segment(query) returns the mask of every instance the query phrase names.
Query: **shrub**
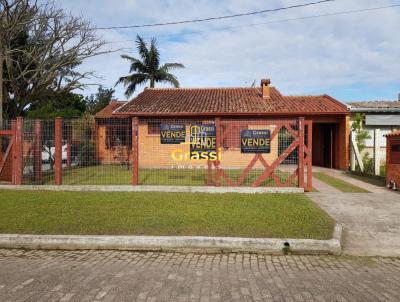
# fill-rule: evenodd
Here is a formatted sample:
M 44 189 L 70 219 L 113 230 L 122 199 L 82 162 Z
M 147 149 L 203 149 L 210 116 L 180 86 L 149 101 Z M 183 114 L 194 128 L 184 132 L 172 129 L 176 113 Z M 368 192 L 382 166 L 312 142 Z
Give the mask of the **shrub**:
M 96 151 L 95 144 L 91 141 L 85 141 L 78 146 L 78 150 L 77 154 L 80 167 L 81 166 L 91 166 L 96 165 L 98 164 L 98 160 L 96 155 Z

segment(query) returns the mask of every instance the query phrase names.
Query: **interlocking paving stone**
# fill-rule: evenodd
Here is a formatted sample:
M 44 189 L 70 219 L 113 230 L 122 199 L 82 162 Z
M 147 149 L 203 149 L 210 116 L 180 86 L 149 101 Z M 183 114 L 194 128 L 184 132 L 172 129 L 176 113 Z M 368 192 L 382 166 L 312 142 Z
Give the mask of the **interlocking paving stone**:
M 278 256 L 234 253 L 228 254 L 192 254 L 119 251 L 50 251 L 0 250 L 0 301 L 186 301 L 340 301 L 399 301 L 400 293 L 400 258 L 367 258 L 324 256 Z

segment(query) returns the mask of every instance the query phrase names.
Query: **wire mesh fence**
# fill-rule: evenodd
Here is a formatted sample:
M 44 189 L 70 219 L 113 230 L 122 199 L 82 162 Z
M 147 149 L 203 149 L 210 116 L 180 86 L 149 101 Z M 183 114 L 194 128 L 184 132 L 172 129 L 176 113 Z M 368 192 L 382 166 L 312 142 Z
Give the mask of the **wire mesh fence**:
M 12 126 L 12 121 L 10 120 L 1 119 L 0 124 L 0 130 L 11 130 Z
M 190 119 L 179 118 L 159 119 L 142 118 L 138 119 L 126 118 L 98 119 L 89 117 L 76 120 L 23 120 L 22 130 L 16 127 L 16 137 L 22 136 L 21 147 L 15 146 L 17 161 L 20 153 L 22 167 L 12 166 L 21 169 L 23 184 L 107 185 L 127 185 L 131 184 L 148 185 L 211 186 L 262 186 L 266 187 L 279 186 L 303 186 L 303 181 L 311 167 L 310 159 L 311 153 L 307 151 L 310 146 L 310 122 L 300 126 L 299 119 L 278 120 L 257 118 L 251 119 L 218 118 Z M 12 121 L 3 121 L 3 128 L 12 129 Z
M 132 132 L 130 119 L 111 119 L 95 120 L 90 118 L 83 120 L 72 120 L 63 122 L 63 147 L 65 150 L 65 163 L 63 169 L 63 184 L 76 185 L 74 184 L 97 185 L 122 185 L 131 183 L 132 167 Z
M 12 122 L 9 120 L 1 120 L 0 123 L 0 183 L 6 182 L 12 182 L 12 143 L 13 139 L 12 134 Z

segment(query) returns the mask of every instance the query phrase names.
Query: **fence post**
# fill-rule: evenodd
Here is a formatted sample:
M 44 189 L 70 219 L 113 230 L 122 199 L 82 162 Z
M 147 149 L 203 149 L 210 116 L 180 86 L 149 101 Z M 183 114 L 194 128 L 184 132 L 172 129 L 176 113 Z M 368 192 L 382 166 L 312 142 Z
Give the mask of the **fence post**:
M 61 185 L 62 183 L 62 118 L 58 117 L 55 120 L 55 134 L 54 138 L 55 142 L 55 153 L 54 158 L 55 162 L 54 166 L 55 172 L 55 184 L 57 185 Z
M 34 149 L 33 153 L 34 163 L 33 167 L 34 171 L 34 179 L 36 183 L 41 183 L 42 179 L 42 171 L 41 167 L 42 159 L 42 133 L 41 120 L 35 120 L 34 135 Z
M 375 129 L 374 136 L 374 174 L 378 176 L 380 175 L 380 164 L 381 160 L 380 155 L 380 144 L 381 136 L 380 129 Z
M 218 153 L 220 151 L 221 143 L 221 119 L 218 117 L 215 118 L 216 136 L 216 149 Z M 221 175 L 220 162 L 217 158 L 216 172 L 215 175 L 216 179 L 215 184 L 218 188 L 219 187 L 221 186 Z
M 350 149 L 349 147 L 350 151 L 350 171 L 355 171 L 356 163 L 356 158 L 354 148 L 352 147 L 351 138 L 350 136 L 349 140 L 350 138 Z
M 304 118 L 300 117 L 298 121 L 298 137 L 299 141 L 298 150 L 298 186 L 304 188 Z
M 139 124 L 138 117 L 133 117 L 132 120 L 132 185 L 138 185 L 139 181 L 139 140 Z
M 24 123 L 24 119 L 21 117 L 17 117 L 15 125 L 14 150 L 14 159 L 13 163 L 14 167 L 13 172 L 13 183 L 16 185 L 20 185 L 22 184 L 23 174 L 23 141 Z
M 312 144 L 313 136 L 312 138 L 313 130 L 313 122 L 311 121 L 307 121 L 308 125 L 307 131 L 307 147 L 309 151 L 308 159 L 307 174 L 307 191 L 310 192 L 311 192 L 313 187 L 312 186 Z

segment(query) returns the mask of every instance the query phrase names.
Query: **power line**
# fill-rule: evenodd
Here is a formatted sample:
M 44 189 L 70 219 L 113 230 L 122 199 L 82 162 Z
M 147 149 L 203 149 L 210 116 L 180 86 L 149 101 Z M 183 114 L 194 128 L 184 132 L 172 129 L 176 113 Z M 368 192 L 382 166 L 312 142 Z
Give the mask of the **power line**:
M 186 32 L 166 35 L 160 35 L 156 37 L 168 37 L 182 35 L 198 34 L 207 32 L 212 31 L 226 30 L 230 29 L 250 27 L 276 23 L 281 23 L 293 21 L 312 19 L 334 16 L 354 14 L 391 8 L 400 7 L 400 4 L 393 5 L 376 7 L 361 9 L 345 11 L 308 16 L 292 18 L 273 20 L 265 22 L 248 24 L 218 28 L 219 29 L 211 29 L 207 30 Z M 113 43 L 132 42 L 136 39 L 126 39 L 128 40 L 112 41 L 107 43 Z
M 315 5 L 330 2 L 337 1 L 335 0 L 322 0 L 318 1 L 301 4 L 284 7 L 263 10 L 244 13 L 214 17 L 212 17 L 197 19 L 179 21 L 175 21 L 162 23 L 144 24 L 140 25 L 115 26 L 105 27 L 96 27 L 95 29 L 103 30 L 118 29 L 140 28 L 149 27 L 153 27 L 173 25 L 202 22 L 216 20 L 226 19 L 240 17 L 253 15 L 279 11 L 292 9 Z

